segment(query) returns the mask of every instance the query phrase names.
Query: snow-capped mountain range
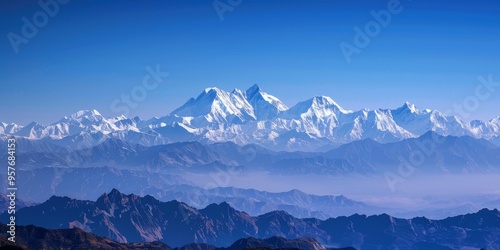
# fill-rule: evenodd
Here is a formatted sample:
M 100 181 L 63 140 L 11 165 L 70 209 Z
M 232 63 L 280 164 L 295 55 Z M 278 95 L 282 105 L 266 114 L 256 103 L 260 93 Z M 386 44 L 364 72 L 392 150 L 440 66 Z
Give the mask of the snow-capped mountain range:
M 186 103 L 166 116 L 144 120 L 122 116 L 106 118 L 95 110 L 82 110 L 49 125 L 44 125 L 33 122 L 24 126 L 13 124 L 0 123 L 0 135 L 15 135 L 34 140 L 43 140 L 55 144 L 75 149 L 94 146 L 110 137 L 147 146 L 186 141 L 198 141 L 204 143 L 224 142 L 229 141 L 242 145 L 253 143 L 277 150 L 292 150 L 310 151 L 327 149 L 357 140 L 369 138 L 382 143 L 393 142 L 409 138 L 416 138 L 429 131 L 433 131 L 441 135 L 468 136 L 490 140 L 497 142 L 500 135 L 500 116 L 488 121 L 476 121 L 466 122 L 455 116 L 448 116 L 436 110 L 419 110 L 414 105 L 407 102 L 395 109 L 360 110 L 356 111 L 346 110 L 328 96 L 316 96 L 289 108 L 276 97 L 263 91 L 257 84 L 245 91 L 237 89 L 229 92 L 214 87 L 205 89 L 198 97 L 189 99 Z

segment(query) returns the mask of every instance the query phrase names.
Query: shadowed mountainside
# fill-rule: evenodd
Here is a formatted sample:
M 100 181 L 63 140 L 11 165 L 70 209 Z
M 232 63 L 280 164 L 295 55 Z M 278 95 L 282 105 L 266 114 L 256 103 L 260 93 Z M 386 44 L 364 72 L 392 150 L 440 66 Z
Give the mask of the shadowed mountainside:
M 8 230 L 6 225 L 0 223 L 0 229 L 2 232 L 0 236 L 0 249 L 24 250 L 31 249 L 79 249 L 110 250 L 140 250 L 150 249 L 167 250 L 223 250 L 278 249 L 325 250 L 327 249 L 313 239 L 309 238 L 288 240 L 280 237 L 273 237 L 266 239 L 247 238 L 238 240 L 228 247 L 224 247 L 218 248 L 214 246 L 202 243 L 192 243 L 176 248 L 172 248 L 167 245 L 160 242 L 126 243 L 119 243 L 115 241 L 89 233 L 77 228 L 71 229 L 55 229 L 50 230 L 43 228 L 30 225 L 28 226 L 18 226 L 16 229 L 16 243 L 8 241 L 4 233 Z M 344 248 L 340 249 L 334 248 L 328 248 L 328 250 L 355 250 L 352 248 Z
M 172 246 L 181 246 L 191 243 L 202 242 L 217 246 L 227 246 L 241 238 L 268 238 L 277 236 L 289 239 L 302 238 L 313 238 L 324 245 L 351 246 L 358 248 L 397 246 L 403 248 L 432 245 L 455 248 L 459 246 L 483 247 L 496 249 L 500 247 L 500 214 L 498 210 L 490 210 L 484 209 L 476 213 L 447 218 L 442 220 L 431 220 L 421 217 L 410 219 L 398 219 L 385 214 L 374 216 L 357 215 L 337 217 L 325 220 L 313 219 L 298 219 L 281 210 L 254 217 L 234 209 L 228 203 L 214 204 L 198 210 L 176 201 L 161 202 L 150 196 L 141 197 L 134 195 L 124 195 L 115 189 L 94 201 L 83 201 L 62 197 L 53 197 L 42 204 L 21 209 L 17 213 L 17 224 L 22 225 L 31 224 L 52 229 L 58 229 L 78 227 L 86 231 L 124 243 L 129 242 L 160 241 Z M 8 219 L 8 214 L 4 213 L 0 216 L 0 220 L 5 223 Z
M 500 148 L 487 140 L 474 138 L 467 136 L 441 136 L 433 132 L 428 132 L 417 138 L 412 138 L 392 143 L 382 144 L 370 139 L 351 142 L 324 153 L 302 152 L 275 152 L 256 145 L 240 146 L 230 142 L 211 144 L 202 144 L 198 142 L 187 142 L 147 147 L 114 139 L 108 139 L 94 147 L 80 150 L 64 152 L 32 152 L 19 154 L 19 164 L 25 170 L 44 167 L 86 167 L 107 166 L 130 170 L 166 171 L 170 173 L 181 172 L 205 173 L 217 171 L 265 171 L 276 174 L 292 175 L 313 174 L 345 175 L 354 173 L 364 175 L 382 175 L 389 170 L 395 170 L 401 164 L 418 154 L 423 156 L 423 161 L 419 163 L 419 170 L 424 173 L 487 173 L 500 170 Z M 5 156 L 1 156 L 0 160 L 6 160 Z

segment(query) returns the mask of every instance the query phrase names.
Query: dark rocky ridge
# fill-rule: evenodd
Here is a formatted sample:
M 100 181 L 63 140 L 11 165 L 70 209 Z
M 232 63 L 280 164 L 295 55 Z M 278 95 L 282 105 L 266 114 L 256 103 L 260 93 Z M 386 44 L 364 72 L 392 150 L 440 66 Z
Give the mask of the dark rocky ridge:
M 239 239 L 230 246 L 226 248 L 218 248 L 211 245 L 200 243 L 192 243 L 176 248 L 172 248 L 167 245 L 160 242 L 130 243 L 120 243 L 89 233 L 77 228 L 71 229 L 56 229 L 50 230 L 30 225 L 28 226 L 18 226 L 16 230 L 17 234 L 15 243 L 8 241 L 4 232 L 7 232 L 7 226 L 0 223 L 0 229 L 2 232 L 0 235 L 0 249 L 12 249 L 16 250 L 37 249 L 77 249 L 110 250 L 114 249 L 123 250 L 155 249 L 162 250 L 232 250 L 255 249 L 292 249 L 315 250 L 321 250 L 326 249 L 315 240 L 310 238 L 289 240 L 278 237 L 274 237 L 267 239 L 259 239 L 253 238 Z
M 226 203 L 212 204 L 204 209 L 198 210 L 176 201 L 161 202 L 150 196 L 141 197 L 134 195 L 125 195 L 114 189 L 110 193 L 102 195 L 97 201 L 83 201 L 62 197 L 53 197 L 42 204 L 21 209 L 17 213 L 17 224 L 22 225 L 31 224 L 52 229 L 60 229 L 77 227 L 89 232 L 121 242 L 129 242 L 160 241 L 171 246 L 181 246 L 191 243 L 205 243 L 217 246 L 228 246 L 238 239 L 251 237 L 258 238 L 269 238 L 275 236 L 291 239 L 302 238 L 313 238 L 324 245 L 353 246 L 357 248 L 384 248 L 390 246 L 409 248 L 429 245 L 454 248 L 466 246 L 491 249 L 500 249 L 500 214 L 498 210 L 490 210 L 484 209 L 476 213 L 447 218 L 442 220 L 431 220 L 421 217 L 410 219 L 398 219 L 385 214 L 374 216 L 356 215 L 333 218 L 325 220 L 313 219 L 298 219 L 281 210 L 254 217 L 234 209 Z M 0 220 L 5 223 L 9 217 L 5 213 L 0 216 Z

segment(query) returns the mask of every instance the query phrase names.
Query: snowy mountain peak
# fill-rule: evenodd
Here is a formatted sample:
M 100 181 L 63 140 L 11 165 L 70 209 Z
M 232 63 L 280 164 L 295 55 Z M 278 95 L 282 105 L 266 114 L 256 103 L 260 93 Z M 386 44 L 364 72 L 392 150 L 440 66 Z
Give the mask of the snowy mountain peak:
M 245 99 L 246 99 L 246 93 L 241 90 L 237 88 L 235 88 L 231 93 L 239 96 Z
M 193 117 L 195 123 L 199 124 L 222 123 L 240 123 L 249 120 L 254 120 L 255 118 L 252 107 L 245 98 L 244 93 L 236 88 L 233 92 L 228 92 L 214 87 L 205 89 L 196 99 L 192 98 L 170 114 L 179 117 Z
M 23 127 L 26 128 L 30 128 L 39 127 L 43 126 L 43 125 L 36 122 L 37 121 L 33 121 L 31 122 L 25 126 Z
M 353 112 L 352 111 L 344 109 L 331 98 L 327 96 L 316 96 L 311 99 L 312 105 L 312 107 L 322 109 L 331 109 L 345 114 L 349 113 Z
M 19 130 L 23 128 L 23 126 L 18 125 L 14 123 L 10 123 L 10 124 L 2 122 L 0 128 L 0 135 L 5 134 L 14 134 L 18 132 Z
M 412 113 L 418 113 L 419 111 L 414 104 L 410 103 L 411 102 L 406 101 L 401 108 L 402 109 L 404 109 L 410 111 Z
M 118 120 L 122 120 L 129 119 L 124 115 L 123 114 L 117 117 L 115 118 Z M 136 118 L 138 118 L 137 115 L 136 117 L 131 120 L 134 120 Z
M 492 128 L 492 130 L 493 130 L 500 133 L 500 116 L 499 116 L 495 118 L 494 118 L 488 122 Z
M 93 109 L 91 110 L 81 110 L 70 115 L 68 119 L 68 117 L 64 117 L 67 119 L 76 120 L 81 122 L 84 119 L 86 119 L 94 122 L 103 120 L 104 118 L 97 110 Z
M 319 118 L 334 117 L 337 119 L 339 115 L 352 113 L 352 111 L 344 109 L 329 97 L 325 96 L 315 96 L 315 97 L 299 103 L 294 106 L 283 113 L 282 118 L 287 119 L 301 119 L 305 117 L 315 117 Z
M 171 115 L 178 117 L 194 117 L 189 123 L 195 123 L 199 124 L 200 122 L 205 124 L 226 122 L 233 123 L 240 123 L 251 120 L 264 120 L 273 118 L 280 112 L 289 108 L 277 98 L 262 91 L 258 85 L 254 85 L 245 92 L 239 89 L 235 89 L 231 92 L 227 92 L 223 90 L 214 87 L 205 89 L 196 99 L 192 98 L 179 108 L 173 111 Z
M 476 121 L 466 122 L 454 116 L 447 116 L 436 110 L 418 110 L 414 104 L 406 102 L 400 107 L 395 109 L 358 110 L 354 112 L 345 109 L 328 96 L 317 96 L 301 102 L 289 108 L 276 97 L 263 91 L 256 83 L 245 91 L 238 89 L 228 92 L 215 87 L 205 89 L 195 98 L 191 98 L 184 104 L 166 116 L 143 120 L 137 118 L 129 119 L 124 116 L 105 118 L 96 110 L 82 110 L 47 126 L 33 122 L 24 127 L 13 124 L 0 123 L 0 134 L 8 134 L 21 136 L 32 139 L 55 140 L 49 141 L 59 145 L 79 148 L 92 146 L 108 137 L 145 145 L 156 145 L 175 142 L 189 141 L 212 142 L 232 142 L 242 145 L 254 143 L 263 146 L 281 150 L 312 150 L 369 138 L 381 143 L 392 142 L 418 136 L 432 130 L 441 135 L 470 136 L 489 140 L 500 137 L 500 116 L 487 121 Z
M 211 92 L 217 92 L 221 91 L 219 88 L 215 87 L 208 87 L 210 88 L 205 88 L 204 91 L 199 95 L 206 94 L 207 94 Z
M 36 139 L 44 135 L 44 132 L 45 126 L 38 123 L 34 121 L 32 121 L 32 122 L 18 130 L 16 134 L 20 136 L 23 136 L 32 139 Z
M 279 113 L 284 111 L 289 108 L 280 100 L 274 96 L 262 91 L 260 87 L 256 84 L 255 84 L 245 91 L 245 95 L 248 101 L 252 106 L 257 119 L 262 120 L 269 119 L 275 117 Z
M 259 92 L 260 92 L 260 86 L 259 88 L 258 84 L 255 84 L 250 87 L 250 88 L 246 90 L 246 95 L 248 96 L 252 96 Z

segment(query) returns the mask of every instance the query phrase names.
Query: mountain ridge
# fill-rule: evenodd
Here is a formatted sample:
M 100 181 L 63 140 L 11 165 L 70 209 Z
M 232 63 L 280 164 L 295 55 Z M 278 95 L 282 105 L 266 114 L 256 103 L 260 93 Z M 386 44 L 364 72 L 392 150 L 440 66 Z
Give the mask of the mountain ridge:
M 2 231 L 0 235 L 0 248 L 5 249 L 19 250 L 32 249 L 55 249 L 59 248 L 66 249 L 89 249 L 110 250 L 114 249 L 127 250 L 144 250 L 148 249 L 171 250 L 250 250 L 254 249 L 279 250 L 283 250 L 287 249 L 292 250 L 327 250 L 315 240 L 310 238 L 298 239 L 287 239 L 279 237 L 273 237 L 265 239 L 259 239 L 251 237 L 239 239 L 229 246 L 225 247 L 217 247 L 212 245 L 201 243 L 192 243 L 179 247 L 173 248 L 163 243 L 157 241 L 153 242 L 129 243 L 121 243 L 90 233 L 84 231 L 78 228 L 68 229 L 47 229 L 30 225 L 17 227 L 16 243 L 10 242 L 4 232 L 8 231 L 7 226 L 3 224 L 0 224 Z M 347 248 L 326 248 L 329 250 L 356 250 L 353 248 L 349 247 Z
M 199 173 L 216 172 L 222 170 L 234 170 L 250 172 L 266 171 L 272 173 L 288 175 L 303 174 L 315 174 L 344 175 L 354 173 L 364 175 L 382 175 L 387 171 L 395 171 L 400 164 L 404 163 L 418 165 L 420 170 L 426 173 L 488 173 L 500 170 L 500 148 L 488 140 L 482 139 L 476 139 L 469 136 L 441 136 L 434 132 L 428 132 L 417 138 L 411 138 L 396 142 L 383 144 L 372 139 L 359 140 L 341 146 L 323 153 L 317 152 L 301 152 L 273 151 L 257 145 L 249 145 L 241 146 L 232 142 L 205 144 L 195 141 L 152 146 L 148 147 L 116 139 L 108 139 L 94 147 L 72 151 L 44 152 L 19 152 L 19 162 L 25 170 L 43 167 L 84 167 L 107 166 L 136 170 L 145 169 L 152 171 L 175 171 Z M 425 156 L 418 162 L 409 162 L 415 153 Z M 6 157 L 0 156 L 0 160 Z
M 491 140 L 500 136 L 500 116 L 487 121 L 477 121 L 465 122 L 455 116 L 448 116 L 436 110 L 425 109 L 421 111 L 408 101 L 396 109 L 379 109 L 371 110 L 365 109 L 354 111 L 344 109 L 329 97 L 323 96 L 316 96 L 289 108 L 276 97 L 265 92 L 257 84 L 244 91 L 236 89 L 230 92 L 214 87 L 205 89 L 198 97 L 192 98 L 166 116 L 144 120 L 137 118 L 128 118 L 122 115 L 105 119 L 97 110 L 81 110 L 47 126 L 33 122 L 25 126 L 13 124 L 0 123 L 0 135 L 14 135 L 30 139 L 43 140 L 72 149 L 93 146 L 101 142 L 106 138 L 116 138 L 147 146 L 194 140 L 205 143 L 224 142 L 232 141 L 240 145 L 257 144 L 274 150 L 301 151 L 313 151 L 329 146 L 337 146 L 361 139 L 373 139 L 382 143 L 394 142 L 420 136 L 428 131 L 433 131 L 441 135 L 469 136 Z
M 173 246 L 180 246 L 196 242 L 219 246 L 228 246 L 236 240 L 249 237 L 266 238 L 276 236 L 288 239 L 301 238 L 315 238 L 320 244 L 347 246 L 358 248 L 370 247 L 385 248 L 391 246 L 397 246 L 401 248 L 408 248 L 424 245 L 430 245 L 453 248 L 460 246 L 495 248 L 500 247 L 500 211 L 483 209 L 475 213 L 446 218 L 441 220 L 431 220 L 421 217 L 410 219 L 400 219 L 384 214 L 371 216 L 361 215 L 342 216 L 325 220 L 296 218 L 283 211 L 275 211 L 254 217 L 233 208 L 226 203 L 208 205 L 205 209 L 198 210 L 176 201 L 161 202 L 150 196 L 142 197 L 133 194 L 125 195 L 114 189 L 94 201 L 83 201 L 61 197 L 54 197 L 41 204 L 18 210 L 18 225 L 32 224 L 50 229 L 79 228 L 123 243 L 128 242 L 160 241 Z M 7 213 L 0 215 L 1 222 L 10 220 Z M 171 233 L 175 231 L 175 237 Z

